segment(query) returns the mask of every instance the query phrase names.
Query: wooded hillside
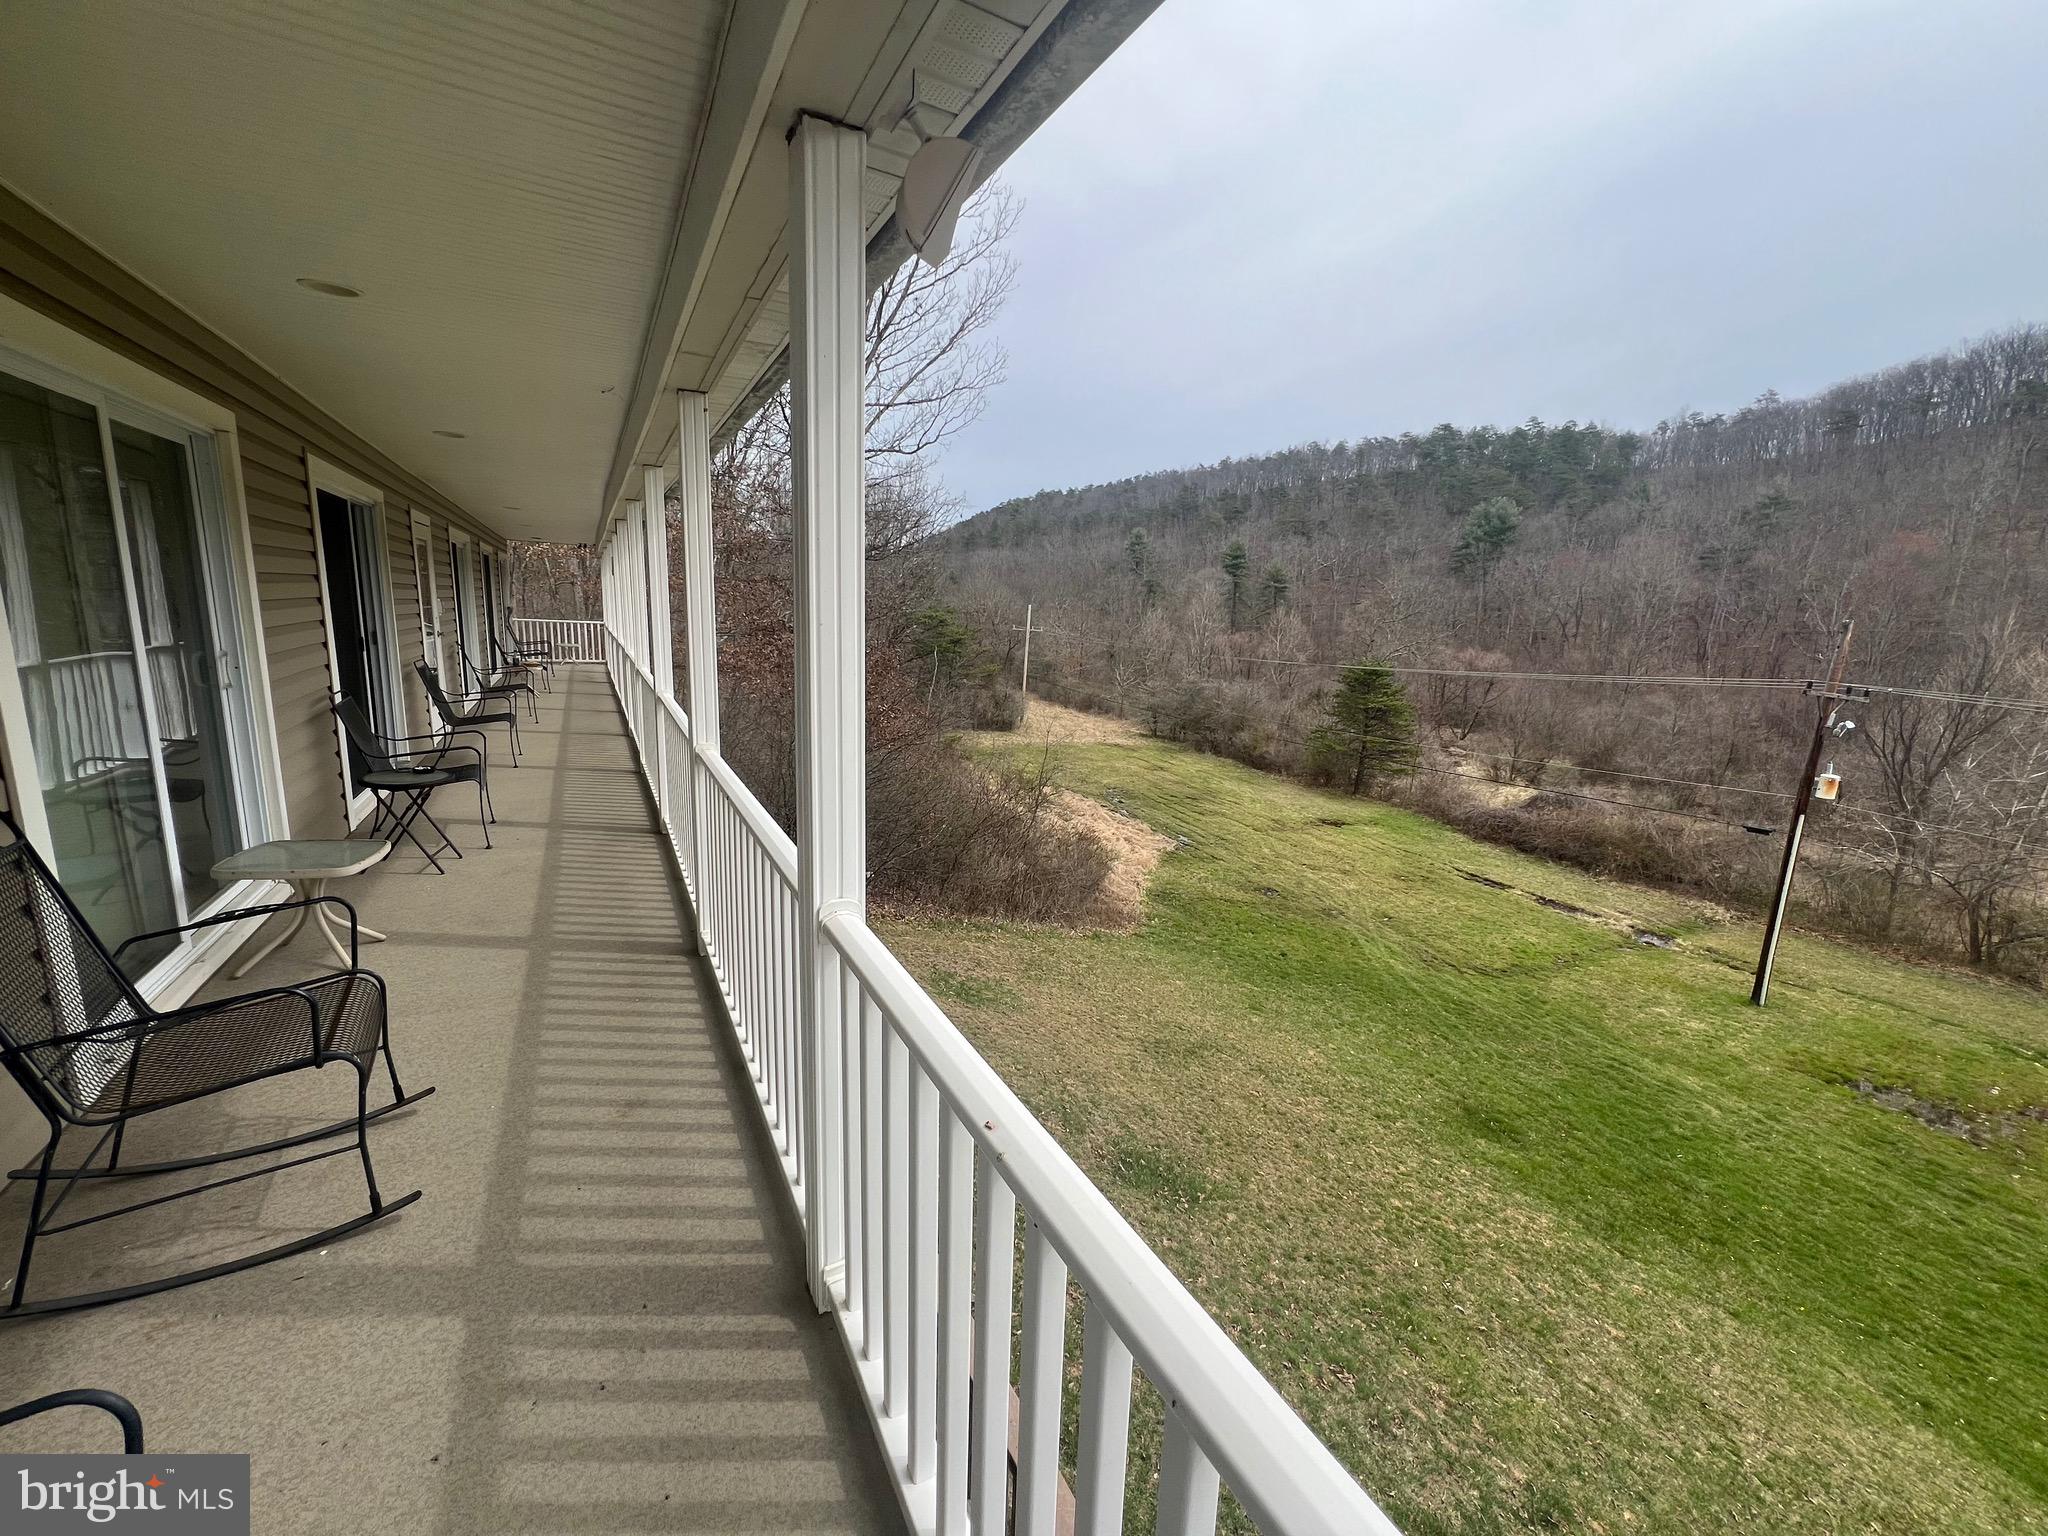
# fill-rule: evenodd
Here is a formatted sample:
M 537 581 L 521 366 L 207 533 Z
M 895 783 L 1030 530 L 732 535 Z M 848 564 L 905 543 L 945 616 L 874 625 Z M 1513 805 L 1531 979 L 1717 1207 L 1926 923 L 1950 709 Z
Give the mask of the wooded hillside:
M 1537 672 L 1754 681 L 1817 678 L 1840 620 L 1856 620 L 1850 678 L 1978 697 L 2048 699 L 2048 503 L 2040 461 L 2048 424 L 2048 328 L 2028 324 L 1793 401 L 1769 393 L 1732 415 L 1687 414 L 1639 432 L 1572 423 L 1458 428 L 1322 444 L 1017 499 L 961 522 L 940 538 L 955 603 L 1015 677 L 1026 603 L 1035 604 L 1032 691 L 1139 719 L 1158 732 L 1280 770 L 1298 770 L 1338 667 L 1363 659 L 1456 673 Z M 1719 830 L 1779 824 L 1809 736 L 1814 706 L 1794 689 L 1506 680 L 1404 672 L 1427 732 L 1436 793 L 1463 794 L 1450 774 L 1552 792 L 1462 805 L 1462 811 L 1527 823 L 1494 834 L 1628 874 L 1681 878 L 1737 900 L 1754 893 L 1764 838 Z M 1807 894 L 1843 927 L 2032 971 L 2040 964 L 2038 839 L 2048 830 L 2048 715 L 1886 695 L 1855 707 L 1859 728 L 1844 749 L 1845 797 L 1814 830 L 1840 852 Z M 1612 812 L 1576 795 L 1654 806 L 1664 853 L 1586 856 L 1581 842 L 1613 843 Z

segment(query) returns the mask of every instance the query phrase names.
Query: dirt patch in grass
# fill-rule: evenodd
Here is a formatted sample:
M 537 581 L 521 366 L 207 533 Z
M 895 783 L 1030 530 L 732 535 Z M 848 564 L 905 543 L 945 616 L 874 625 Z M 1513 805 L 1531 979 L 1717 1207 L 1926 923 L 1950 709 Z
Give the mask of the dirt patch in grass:
M 1844 1084 L 1860 1097 L 1884 1109 L 1909 1115 L 1931 1129 L 1984 1148 L 2010 1140 L 2026 1127 L 2048 1124 L 2048 1106 L 2032 1105 L 2017 1106 L 2010 1110 L 1987 1112 L 1921 1096 L 1904 1087 L 1857 1079 Z
M 1521 895 L 1543 907 L 1626 935 L 1636 944 L 1663 949 L 1677 949 L 1680 943 L 1675 936 L 1643 925 L 1625 915 L 1597 910 L 1515 885 L 1468 869 L 1458 868 L 1454 872 L 1463 879 L 1490 889 Z
M 1146 885 L 1162 857 L 1174 846 L 1173 840 L 1155 831 L 1147 824 L 1088 797 L 1064 789 L 1055 795 L 1054 810 L 1067 824 L 1087 833 L 1105 848 L 1112 862 L 1088 914 L 1092 925 L 1122 931 L 1132 930 L 1141 922 Z

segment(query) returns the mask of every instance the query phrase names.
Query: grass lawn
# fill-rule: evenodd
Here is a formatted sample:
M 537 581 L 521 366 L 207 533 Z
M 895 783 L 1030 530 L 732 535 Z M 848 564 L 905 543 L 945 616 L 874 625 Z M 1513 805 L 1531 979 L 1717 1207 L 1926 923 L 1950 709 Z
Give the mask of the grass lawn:
M 1156 872 L 1139 932 L 1082 934 L 989 923 L 888 924 L 889 942 L 1406 1531 L 2048 1532 L 2048 1124 L 2023 1112 L 2048 1103 L 2048 1006 L 2035 994 L 1794 936 L 1782 950 L 1769 1010 L 1746 1004 L 1757 930 L 1670 896 L 1619 886 L 1483 845 L 1413 814 L 1304 789 L 1177 747 L 1143 743 L 1062 748 L 1065 782 L 1187 840 Z M 1923 1124 L 1914 1102 L 1958 1110 L 1976 1138 Z M 1677 938 L 1670 950 L 1638 942 L 1635 926 Z

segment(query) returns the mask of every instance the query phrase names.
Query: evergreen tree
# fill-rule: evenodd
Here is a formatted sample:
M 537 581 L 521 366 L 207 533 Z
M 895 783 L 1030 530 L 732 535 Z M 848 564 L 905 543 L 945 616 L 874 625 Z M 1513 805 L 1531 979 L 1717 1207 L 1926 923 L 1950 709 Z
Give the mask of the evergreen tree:
M 1386 666 L 1364 661 L 1345 669 L 1328 704 L 1324 721 L 1311 732 L 1307 745 L 1309 764 L 1319 773 L 1348 782 L 1349 793 L 1359 795 L 1373 776 L 1412 772 L 1419 757 L 1414 710 L 1403 686 Z
M 1490 575 L 1516 537 L 1519 526 L 1519 508 L 1511 498 L 1492 497 L 1475 505 L 1467 516 L 1458 542 L 1451 555 L 1451 569 L 1461 574 L 1476 574 L 1480 583 L 1480 616 L 1485 614 L 1487 585 Z
M 1290 580 L 1283 566 L 1274 564 L 1265 574 L 1261 582 L 1259 596 L 1259 620 L 1262 624 L 1268 622 L 1286 602 L 1290 589 Z
M 1229 628 L 1233 631 L 1239 629 L 1248 573 L 1248 554 L 1242 540 L 1231 543 L 1223 555 L 1221 566 L 1226 578 Z
M 1148 535 L 1142 527 L 1131 531 L 1125 546 L 1127 559 L 1132 575 L 1142 583 L 1147 577 L 1150 567 L 1150 547 Z
M 950 687 L 961 681 L 975 655 L 978 643 L 975 633 L 955 608 L 935 603 L 919 610 L 910 616 L 917 654 L 930 660 L 930 687 L 935 690 L 942 683 Z

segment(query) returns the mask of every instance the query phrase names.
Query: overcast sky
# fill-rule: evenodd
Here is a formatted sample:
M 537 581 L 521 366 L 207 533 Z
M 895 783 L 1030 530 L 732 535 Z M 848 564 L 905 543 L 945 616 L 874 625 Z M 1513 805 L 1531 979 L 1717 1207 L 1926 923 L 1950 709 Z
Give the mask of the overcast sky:
M 2023 319 L 2048 320 L 2048 0 L 1699 0 L 1165 0 L 1156 14 L 1012 159 L 1002 174 L 1027 203 L 1013 246 L 1022 274 L 999 328 L 1010 371 L 981 420 L 948 446 L 942 473 L 970 511 L 1046 486 L 1072 485 L 1310 441 L 1538 416 L 1644 427 L 1677 410 L 1735 408 L 1768 387 L 1793 395 Z

